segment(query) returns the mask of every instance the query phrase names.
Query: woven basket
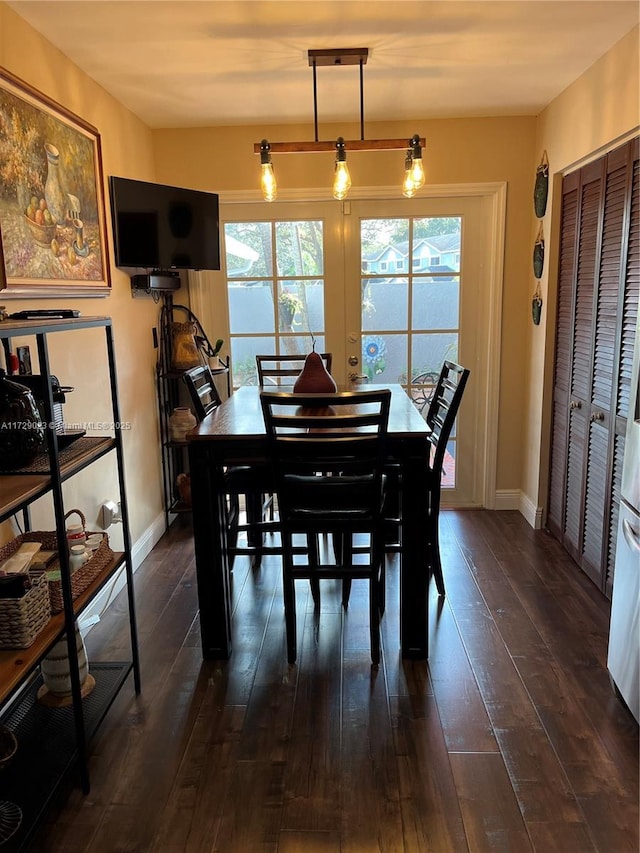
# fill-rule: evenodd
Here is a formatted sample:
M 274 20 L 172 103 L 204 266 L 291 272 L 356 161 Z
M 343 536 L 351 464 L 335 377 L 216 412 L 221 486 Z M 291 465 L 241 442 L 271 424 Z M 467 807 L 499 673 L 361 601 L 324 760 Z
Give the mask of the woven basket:
M 32 645 L 38 635 L 50 619 L 50 605 L 46 575 L 44 571 L 29 572 L 31 587 L 24 595 L 18 598 L 0 598 L 0 649 L 25 649 Z M 7 550 L 14 544 L 14 540 L 0 550 L 0 559 L 4 559 L 16 550 L 19 545 Z
M 108 535 L 104 533 L 100 544 L 88 561 L 70 576 L 73 601 L 90 585 L 113 558 L 114 554 L 109 545 Z M 58 551 L 58 545 L 56 532 L 46 531 L 30 531 L 20 535 L 0 549 L 0 562 L 13 554 L 23 542 L 41 542 L 43 550 Z M 50 612 L 54 614 L 62 612 L 64 608 L 61 580 L 50 580 L 48 583 L 50 603 Z M 74 511 L 81 515 L 79 510 L 70 510 L 65 519 Z
M 92 557 L 71 575 L 70 579 L 73 601 L 93 582 L 108 564 L 112 561 L 114 554 L 109 545 L 108 535 L 104 533 L 100 544 L 94 552 Z M 51 580 L 49 584 L 49 594 L 52 614 L 58 613 L 64 610 L 61 580 Z

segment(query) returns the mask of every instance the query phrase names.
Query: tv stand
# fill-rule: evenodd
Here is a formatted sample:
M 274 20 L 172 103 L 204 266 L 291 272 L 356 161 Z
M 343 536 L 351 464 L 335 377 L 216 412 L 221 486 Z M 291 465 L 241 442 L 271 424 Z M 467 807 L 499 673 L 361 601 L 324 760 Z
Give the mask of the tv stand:
M 143 291 L 147 293 L 174 291 L 180 288 L 181 284 L 179 273 L 177 271 L 165 270 L 154 270 L 148 273 L 131 276 L 131 285 L 134 292 Z

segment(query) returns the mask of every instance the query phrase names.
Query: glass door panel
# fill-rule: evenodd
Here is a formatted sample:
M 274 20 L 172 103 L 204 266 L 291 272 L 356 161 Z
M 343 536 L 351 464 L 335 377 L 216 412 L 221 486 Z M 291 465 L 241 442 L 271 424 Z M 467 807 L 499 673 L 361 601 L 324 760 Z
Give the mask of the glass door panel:
M 320 219 L 264 222 L 246 221 L 224 223 L 224 243 L 227 268 L 227 289 L 233 386 L 256 383 L 255 355 L 260 353 L 299 354 L 309 353 L 314 341 L 317 351 L 324 350 L 324 256 L 323 223 Z

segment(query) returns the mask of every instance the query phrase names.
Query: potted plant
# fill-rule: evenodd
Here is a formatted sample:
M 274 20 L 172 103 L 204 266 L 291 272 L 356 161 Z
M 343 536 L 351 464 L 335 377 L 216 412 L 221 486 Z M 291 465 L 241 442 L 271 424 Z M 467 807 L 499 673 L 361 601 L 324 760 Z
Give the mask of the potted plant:
M 297 294 L 287 288 L 283 288 L 280 293 L 278 301 L 279 321 L 280 330 L 291 330 L 294 323 L 295 315 L 303 310 L 303 302 Z

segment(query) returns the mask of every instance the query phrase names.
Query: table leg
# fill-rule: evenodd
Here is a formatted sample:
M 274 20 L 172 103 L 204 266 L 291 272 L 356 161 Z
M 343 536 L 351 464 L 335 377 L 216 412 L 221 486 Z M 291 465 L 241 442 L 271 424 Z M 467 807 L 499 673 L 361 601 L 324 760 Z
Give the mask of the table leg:
M 428 546 L 427 520 L 428 514 L 428 501 L 426 485 L 428 467 L 425 459 L 412 457 L 403 460 L 402 487 L 402 549 L 401 553 L 400 616 L 401 650 L 403 658 L 428 659 L 428 586 L 429 574 L 427 550 Z
M 222 471 L 215 463 L 208 449 L 200 442 L 191 442 L 189 448 L 196 568 L 203 659 L 228 659 L 231 653 L 231 613 L 228 564 L 226 544 L 226 498 Z

